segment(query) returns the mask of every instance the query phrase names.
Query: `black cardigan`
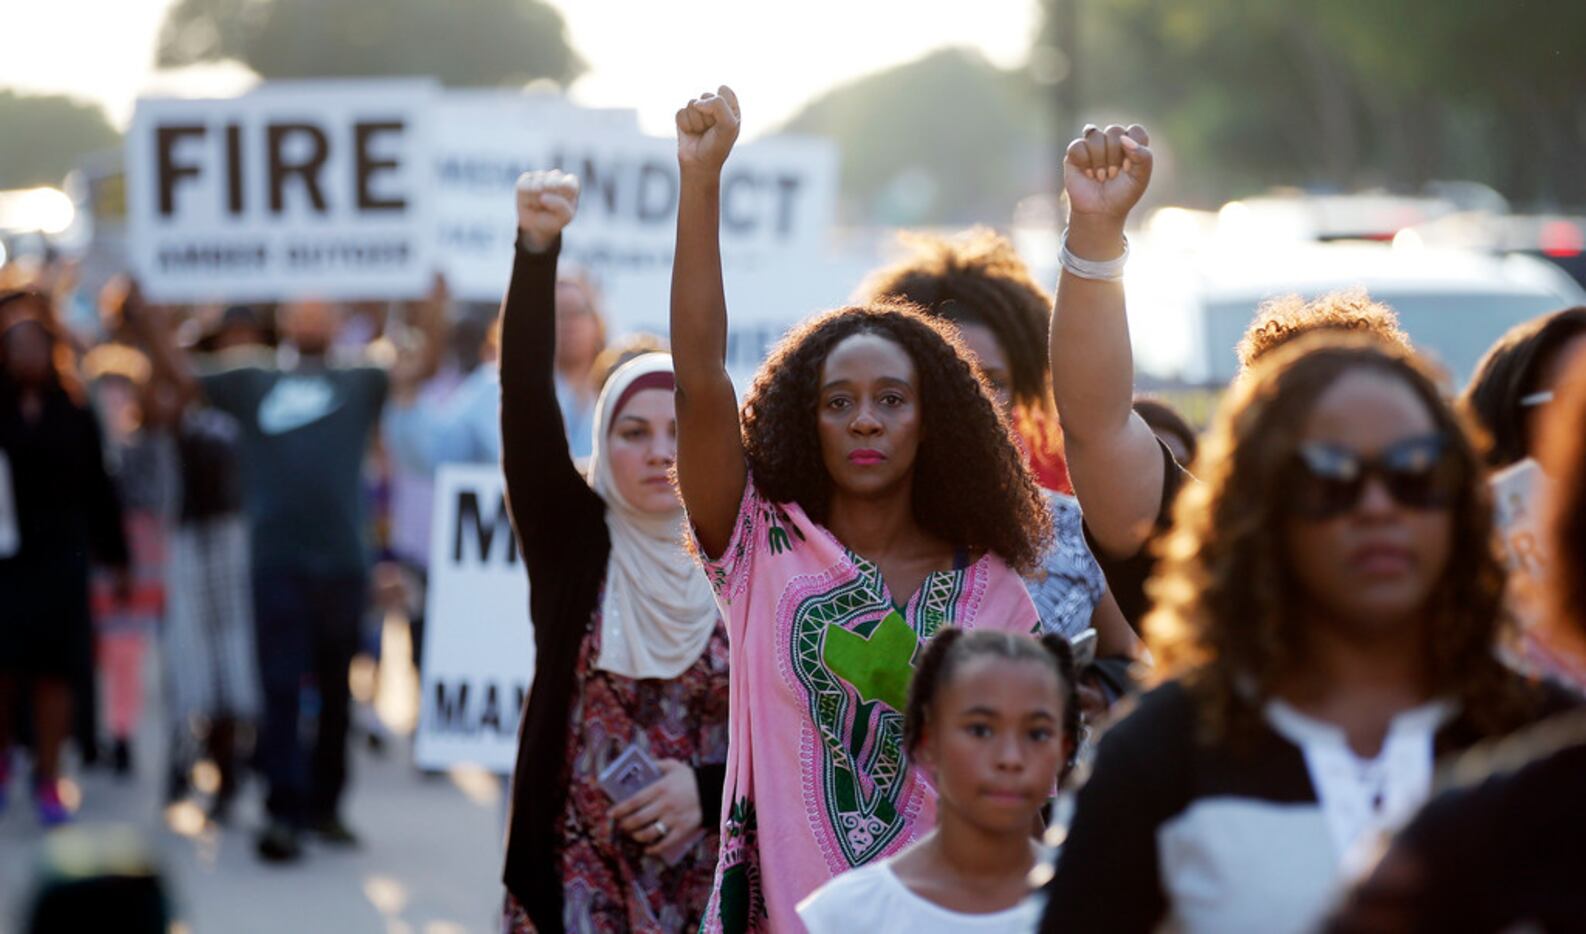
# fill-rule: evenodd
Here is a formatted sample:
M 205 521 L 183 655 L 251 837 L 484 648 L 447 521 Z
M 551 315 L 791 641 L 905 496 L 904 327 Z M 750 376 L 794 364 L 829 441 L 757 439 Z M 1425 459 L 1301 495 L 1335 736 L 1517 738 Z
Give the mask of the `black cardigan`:
M 502 458 L 508 506 L 530 582 L 530 606 L 537 652 L 535 680 L 520 721 L 519 746 L 514 775 L 503 881 L 541 933 L 563 931 L 559 824 L 567 794 L 566 752 L 571 698 L 580 687 L 573 678 L 581 645 L 590 632 L 611 549 L 603 502 L 573 464 L 555 391 L 554 372 L 556 270 L 560 239 L 545 253 L 530 253 L 518 241 L 510 285 L 503 303 L 500 358 Z M 711 829 L 719 822 L 725 764 L 695 767 L 704 828 Z

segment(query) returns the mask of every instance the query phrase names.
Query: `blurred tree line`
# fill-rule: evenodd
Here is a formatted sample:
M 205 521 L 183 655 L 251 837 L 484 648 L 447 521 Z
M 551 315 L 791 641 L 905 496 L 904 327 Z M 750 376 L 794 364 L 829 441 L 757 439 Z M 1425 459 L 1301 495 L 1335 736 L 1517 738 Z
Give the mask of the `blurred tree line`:
M 1412 191 L 1432 179 L 1472 179 L 1492 185 L 1519 205 L 1586 206 L 1586 3 L 1541 0 L 1128 0 L 1042 0 L 1045 16 L 1031 64 L 1062 58 L 1071 47 L 1081 114 L 1066 116 L 1070 126 L 1116 112 L 1147 122 L 1174 153 L 1179 197 L 1211 201 L 1282 183 L 1345 189 L 1376 185 Z M 1067 23 L 1078 27 L 1073 36 L 1062 34 Z
M 1004 221 L 1023 195 L 1055 188 L 1060 147 L 1087 121 L 1141 121 L 1151 127 L 1162 160 L 1158 196 L 1207 206 L 1281 184 L 1342 191 L 1377 186 L 1412 192 L 1431 179 L 1470 179 L 1490 184 L 1521 206 L 1586 208 L 1586 2 L 1567 0 L 1032 0 L 1045 13 L 1026 68 L 1001 70 L 973 51 L 947 48 L 817 95 L 785 128 L 832 136 L 843 150 L 843 215 L 849 222 L 915 224 Z M 434 75 L 449 85 L 518 85 L 541 78 L 565 85 L 584 70 L 557 9 L 542 0 L 176 0 L 161 31 L 156 61 L 166 68 L 233 58 L 267 79 L 333 75 Z M 0 188 L 56 180 L 79 154 L 116 144 L 98 109 L 62 99 L 0 94 Z
M 1006 218 L 1018 198 L 1041 187 L 1049 157 L 1048 133 L 1039 118 L 1040 105 L 1025 74 L 998 69 L 976 51 L 956 48 L 937 51 L 918 60 L 866 76 L 817 96 L 780 129 L 832 137 L 840 146 L 843 219 L 848 222 L 908 225 Z
M 1377 186 L 1413 193 L 1429 180 L 1466 179 L 1489 183 L 1521 207 L 1586 207 L 1586 3 L 1539 0 L 1039 0 L 1045 16 L 1025 70 L 1004 73 L 969 52 L 939 53 L 830 91 L 789 122 L 789 129 L 832 134 L 843 147 L 843 189 L 849 218 L 895 223 L 1001 221 L 1024 193 L 1054 189 L 1060 148 L 1087 122 L 1138 121 L 1150 126 L 1160 155 L 1158 197 L 1209 206 L 1279 185 L 1345 191 Z M 917 193 L 912 203 L 888 196 L 901 186 Z
M 542 77 L 565 85 L 584 70 L 584 64 L 570 45 L 561 13 L 543 0 L 469 0 L 460 3 L 431 0 L 179 0 L 168 12 L 158 40 L 157 64 L 165 68 L 229 59 L 239 61 L 265 79 L 358 76 L 432 76 L 451 86 L 521 85 Z
M 0 189 L 58 184 L 79 156 L 119 145 L 119 135 L 98 106 L 59 95 L 25 95 L 6 90 L 0 90 L 0 163 Z

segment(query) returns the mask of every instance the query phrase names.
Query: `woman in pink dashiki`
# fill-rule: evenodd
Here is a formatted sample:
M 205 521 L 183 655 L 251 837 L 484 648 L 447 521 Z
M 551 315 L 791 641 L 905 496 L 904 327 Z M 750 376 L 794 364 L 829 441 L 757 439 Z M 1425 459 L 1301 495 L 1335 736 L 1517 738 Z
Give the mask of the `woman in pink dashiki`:
M 948 626 L 1034 632 L 1039 619 L 1018 573 L 1038 561 L 1050 536 L 1050 516 L 1008 427 L 952 332 L 907 306 L 879 303 L 825 313 L 789 333 L 762 368 L 740 413 L 725 366 L 726 320 L 718 238 L 722 166 L 738 133 L 738 102 L 726 88 L 689 103 L 678 115 L 681 192 L 671 311 L 678 418 L 678 477 L 698 553 L 714 588 L 730 639 L 730 734 L 717 872 L 705 931 L 800 930 L 795 904 L 831 877 L 902 850 L 934 824 L 934 792 L 908 761 L 902 745 L 902 714 L 915 661 L 933 633 Z

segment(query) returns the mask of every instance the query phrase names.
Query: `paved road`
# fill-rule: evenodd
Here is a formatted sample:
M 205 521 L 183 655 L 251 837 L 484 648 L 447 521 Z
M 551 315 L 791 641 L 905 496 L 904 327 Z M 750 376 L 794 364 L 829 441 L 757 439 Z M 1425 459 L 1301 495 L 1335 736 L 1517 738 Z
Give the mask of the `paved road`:
M 248 934 L 268 932 L 379 932 L 383 934 L 445 934 L 498 930 L 502 784 L 492 775 L 462 769 L 445 776 L 423 777 L 410 766 L 407 739 L 400 737 L 379 757 L 357 743 L 346 820 L 363 837 L 360 849 L 342 852 L 312 845 L 304 861 L 284 868 L 260 863 L 252 853 L 252 833 L 260 817 L 258 782 L 247 785 L 229 828 L 205 827 L 195 807 L 161 813 L 163 744 L 155 725 L 159 711 L 151 704 L 140 741 L 136 774 L 123 783 L 101 770 L 73 775 L 81 792 L 80 823 L 114 822 L 135 826 L 162 856 L 185 931 Z M 10 809 L 0 819 L 0 931 L 14 929 L 31 880 L 41 834 L 19 773 L 13 780 Z M 401 726 L 412 719 L 383 685 L 380 708 Z M 412 683 L 392 678 L 404 696 Z

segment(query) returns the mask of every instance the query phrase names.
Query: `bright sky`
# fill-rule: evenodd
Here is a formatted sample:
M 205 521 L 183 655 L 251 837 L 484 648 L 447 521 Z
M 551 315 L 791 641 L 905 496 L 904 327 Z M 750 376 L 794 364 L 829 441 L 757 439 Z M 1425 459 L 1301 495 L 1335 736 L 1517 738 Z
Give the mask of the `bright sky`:
M 1022 62 L 1039 19 L 1035 0 L 811 0 L 771 4 L 749 0 L 551 0 L 566 16 L 571 40 L 590 67 L 572 89 L 574 99 L 591 105 L 637 108 L 646 130 L 669 134 L 673 111 L 690 96 L 723 82 L 733 84 L 743 102 L 747 133 L 762 132 L 795 112 L 806 100 L 847 79 L 911 59 L 945 44 L 977 47 L 992 61 L 1008 67 Z M 0 88 L 74 95 L 102 103 L 114 123 L 125 126 L 138 93 L 173 93 L 196 96 L 233 94 L 245 88 L 251 79 L 244 68 L 208 66 L 179 74 L 157 74 L 153 67 L 154 46 L 165 11 L 175 0 L 24 0 L 4 4 L 9 35 L 17 39 L 0 58 Z

